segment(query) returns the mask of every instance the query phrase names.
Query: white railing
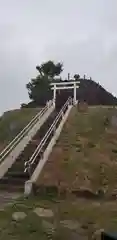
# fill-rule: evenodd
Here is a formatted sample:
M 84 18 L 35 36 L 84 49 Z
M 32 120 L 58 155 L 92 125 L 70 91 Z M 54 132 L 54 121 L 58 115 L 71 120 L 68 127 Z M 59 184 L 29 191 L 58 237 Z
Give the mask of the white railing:
M 30 173 L 30 171 L 32 167 L 35 163 L 37 158 L 43 151 L 43 149 L 44 145 L 45 145 L 50 142 L 48 142 L 48 141 L 51 136 L 51 133 L 52 135 L 55 131 L 57 127 L 61 120 L 62 117 L 63 119 L 64 114 L 67 110 L 69 105 L 73 104 L 72 103 L 72 99 L 71 97 L 69 98 L 68 99 L 60 111 L 54 121 L 45 135 L 37 147 L 35 151 L 29 160 L 24 163 L 24 172 L 26 172 Z
M 27 135 L 27 134 L 32 128 L 40 119 L 45 113 L 48 109 L 50 107 L 53 105 L 53 100 L 51 101 L 49 101 L 47 105 L 33 118 L 21 132 L 10 142 L 0 154 L 0 162 L 2 162 L 7 155 L 10 154 L 10 153 L 17 145 L 23 138 L 23 137 Z

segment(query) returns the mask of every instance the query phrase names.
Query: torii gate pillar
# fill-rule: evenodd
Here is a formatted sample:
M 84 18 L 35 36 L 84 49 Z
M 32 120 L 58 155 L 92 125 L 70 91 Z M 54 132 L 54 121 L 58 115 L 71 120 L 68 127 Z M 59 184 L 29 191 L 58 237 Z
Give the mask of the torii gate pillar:
M 55 103 L 56 99 L 56 84 L 54 84 L 54 88 L 53 91 L 54 89 L 53 93 L 53 98 Z
M 73 102 L 74 100 L 74 105 L 78 104 L 77 103 L 76 96 L 76 91 L 77 87 L 76 89 L 76 83 L 74 83 L 74 97 Z

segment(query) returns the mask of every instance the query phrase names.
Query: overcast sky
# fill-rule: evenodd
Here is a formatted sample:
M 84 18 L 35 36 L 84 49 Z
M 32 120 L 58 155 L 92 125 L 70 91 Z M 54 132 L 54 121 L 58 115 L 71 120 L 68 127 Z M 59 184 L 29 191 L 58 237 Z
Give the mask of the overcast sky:
M 32 77 L 36 76 L 35 66 L 40 63 L 49 59 L 57 61 L 62 61 L 64 64 L 64 76 L 66 76 L 69 71 L 71 74 L 78 73 L 84 75 L 91 76 L 96 81 L 101 83 L 105 88 L 113 93 L 117 96 L 117 13 L 117 0 L 36 0 L 0 0 L 0 113 L 9 109 L 18 108 L 22 102 L 28 102 L 28 94 L 25 86 Z

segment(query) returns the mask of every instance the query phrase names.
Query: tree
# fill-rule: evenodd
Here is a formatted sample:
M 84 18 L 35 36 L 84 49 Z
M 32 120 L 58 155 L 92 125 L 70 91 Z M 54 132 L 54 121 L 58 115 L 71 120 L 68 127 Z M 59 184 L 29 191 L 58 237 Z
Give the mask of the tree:
M 55 79 L 54 78 L 55 76 L 59 76 L 60 74 L 63 70 L 63 65 L 60 63 L 55 64 L 54 62 L 50 61 L 44 63 L 39 66 L 36 66 L 37 72 L 38 70 L 38 75 L 35 79 L 31 79 L 31 80 L 26 86 L 28 90 L 29 98 L 34 101 L 37 105 L 45 105 L 46 101 L 52 98 L 52 92 L 50 86 L 51 81 Z
M 40 76 L 40 75 L 35 78 L 37 79 L 32 79 L 27 85 L 28 92 L 29 96 L 30 99 L 34 101 L 37 105 L 45 105 L 45 104 L 51 97 L 51 91 L 48 78 L 44 76 Z
M 74 77 L 75 81 L 78 81 L 80 79 L 80 75 L 79 74 L 75 74 Z
M 36 68 L 42 76 L 46 76 L 52 78 L 52 80 L 55 76 L 59 76 L 60 74 L 63 70 L 63 64 L 59 62 L 60 63 L 55 64 L 53 61 L 50 61 L 46 62 L 42 64 L 40 65 L 42 66 L 37 66 Z

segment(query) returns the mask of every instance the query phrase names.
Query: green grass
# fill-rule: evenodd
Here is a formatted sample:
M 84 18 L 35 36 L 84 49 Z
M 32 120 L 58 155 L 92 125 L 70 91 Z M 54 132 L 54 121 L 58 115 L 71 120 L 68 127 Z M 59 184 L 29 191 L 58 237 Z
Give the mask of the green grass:
M 31 121 L 32 117 L 34 117 L 39 111 L 39 109 L 37 108 L 30 109 L 26 108 L 27 109 L 22 108 L 24 109 L 20 109 L 6 112 L 0 117 L 0 150 L 2 150 L 17 134 Z

